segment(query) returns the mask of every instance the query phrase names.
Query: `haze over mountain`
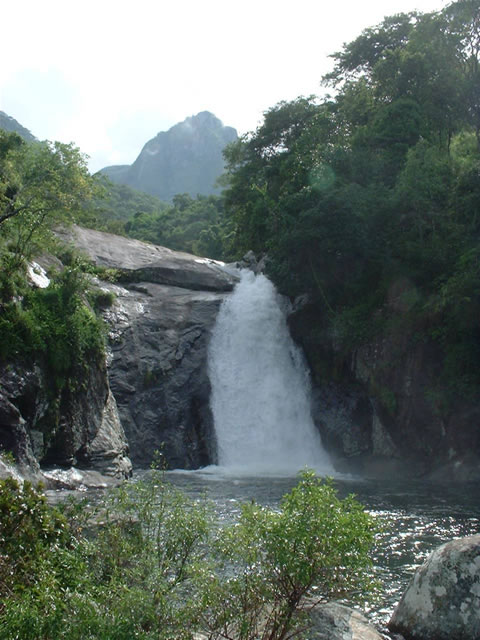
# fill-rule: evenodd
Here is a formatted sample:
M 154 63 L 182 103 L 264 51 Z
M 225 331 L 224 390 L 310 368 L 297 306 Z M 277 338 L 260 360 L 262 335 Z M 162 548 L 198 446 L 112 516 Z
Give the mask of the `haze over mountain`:
M 237 139 L 237 132 L 233 127 L 224 126 L 218 118 L 208 111 L 204 111 L 175 125 L 167 131 L 158 133 L 156 137 L 147 142 L 138 157 L 132 165 L 120 165 L 105 167 L 100 171 L 114 182 L 127 185 L 155 196 L 165 201 L 171 201 L 175 194 L 186 193 L 194 197 L 199 194 L 208 195 L 218 192 L 214 185 L 223 171 L 224 163 L 222 152 L 226 145 Z
M 0 110 L 0 128 L 9 132 L 13 132 L 17 133 L 28 142 L 34 141 L 36 139 L 34 135 L 27 129 L 21 125 L 18 121 L 4 112 Z

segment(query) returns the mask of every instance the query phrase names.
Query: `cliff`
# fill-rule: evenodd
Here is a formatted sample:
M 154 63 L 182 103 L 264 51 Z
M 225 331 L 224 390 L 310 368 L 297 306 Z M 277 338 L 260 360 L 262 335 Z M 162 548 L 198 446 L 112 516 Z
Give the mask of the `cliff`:
M 314 417 L 326 447 L 336 457 L 338 468 L 372 476 L 406 475 L 444 481 L 462 481 L 478 479 L 480 475 L 480 404 L 478 399 L 465 397 L 441 382 L 446 360 L 437 344 L 430 340 L 416 340 L 414 335 L 402 329 L 400 308 L 397 328 L 386 329 L 356 349 L 349 350 L 341 349 L 333 336 L 318 333 L 319 312 L 307 304 L 290 316 L 290 325 L 293 336 L 303 347 L 312 371 L 314 386 Z
M 209 336 L 222 300 L 232 289 L 236 280 L 216 262 L 111 234 L 75 227 L 69 239 L 93 264 L 118 270 L 120 275 L 118 283 L 99 282 L 100 287 L 115 294 L 115 302 L 104 314 L 109 327 L 108 366 L 110 383 L 130 447 L 130 454 L 135 465 L 148 466 L 157 450 L 162 451 L 171 468 L 197 468 L 215 461 L 215 440 L 209 403 L 210 385 L 207 373 L 207 348 Z
M 113 295 L 113 304 L 103 311 L 109 332 L 106 359 L 89 362 L 88 375 L 78 376 L 78 384 L 54 398 L 41 362 L 11 362 L 0 369 L 0 446 L 13 452 L 24 470 L 38 472 L 41 465 L 74 466 L 99 470 L 102 474 L 125 476 L 131 471 L 127 451 L 136 466 L 145 467 L 155 458 L 155 451 L 162 451 L 170 468 L 195 468 L 216 462 L 216 442 L 210 404 L 210 385 L 207 369 L 207 347 L 221 302 L 233 288 L 237 279 L 221 263 L 111 234 L 75 227 L 59 235 L 101 273 L 115 273 L 115 282 L 95 279 L 96 287 Z M 400 327 L 387 329 L 354 350 L 341 349 L 333 337 L 318 331 L 319 309 L 304 301 L 294 307 L 289 319 L 292 336 L 303 347 L 313 375 L 313 417 L 338 470 L 378 477 L 394 474 L 452 481 L 478 479 L 480 464 L 480 406 L 477 399 L 466 399 L 437 385 L 444 362 L 434 343 L 416 340 Z
M 120 478 L 129 477 L 132 467 L 127 455 L 128 448 L 123 429 L 119 419 L 116 403 L 109 387 L 105 361 L 93 361 L 89 363 L 87 376 L 78 382 L 76 388 L 65 388 L 59 395 L 52 395 L 52 385 L 41 362 L 19 361 L 0 366 L 0 446 L 2 450 L 10 452 L 18 463 L 20 473 L 35 480 L 43 480 L 50 484 L 49 476 L 42 475 L 40 467 L 58 466 L 94 470 L 105 476 Z

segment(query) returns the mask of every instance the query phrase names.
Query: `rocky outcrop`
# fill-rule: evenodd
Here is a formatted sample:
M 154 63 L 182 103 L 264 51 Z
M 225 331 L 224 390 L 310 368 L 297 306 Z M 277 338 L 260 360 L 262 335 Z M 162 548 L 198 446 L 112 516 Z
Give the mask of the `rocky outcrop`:
M 146 466 L 153 460 L 155 450 L 163 452 L 171 468 L 197 468 L 215 460 L 215 443 L 212 417 L 209 405 L 210 385 L 207 373 L 207 347 L 209 335 L 224 294 L 217 292 L 201 292 L 144 282 L 127 288 L 104 283 L 104 287 L 116 295 L 115 303 L 105 314 L 110 330 L 110 349 L 109 368 L 110 384 L 118 405 L 121 418 L 130 446 L 132 459 L 138 466 Z
M 40 387 L 38 383 L 38 371 L 32 370 L 20 374 L 20 368 L 10 366 L 0 371 L 0 444 L 3 451 L 13 455 L 13 459 L 19 462 L 19 472 L 34 476 L 39 473 L 40 469 L 38 461 L 33 452 L 33 443 L 29 427 L 29 416 L 41 413 L 41 402 L 36 401 Z M 27 402 L 29 398 L 33 405 L 28 406 Z M 22 410 L 26 416 L 22 416 Z
M 231 291 L 236 281 L 235 277 L 228 273 L 218 262 L 132 239 L 74 226 L 67 230 L 59 231 L 58 236 L 64 241 L 71 244 L 97 266 L 120 271 L 121 279 L 131 283 L 144 281 L 161 284 L 175 286 L 190 290 L 217 291 Z
M 51 392 L 51 386 L 40 363 L 33 364 L 23 361 L 0 367 L 0 449 L 12 453 L 17 462 L 21 475 L 41 480 L 40 465 L 52 465 L 89 467 L 109 476 L 126 477 L 131 473 L 131 463 L 127 456 L 127 445 L 116 407 L 115 401 L 109 390 L 105 364 L 101 362 L 91 363 L 87 376 L 76 389 L 66 388 L 55 397 Z
M 391 630 L 402 634 L 406 640 L 474 640 L 480 637 L 480 534 L 466 538 L 452 541 L 441 546 L 430 555 L 425 563 L 416 572 L 394 613 L 389 624 Z
M 207 343 L 220 305 L 226 292 L 232 290 L 237 278 L 216 262 L 106 233 L 74 228 L 66 237 L 96 265 L 119 270 L 121 282 L 116 284 L 100 282 L 102 288 L 113 293 L 115 301 L 105 312 L 105 318 L 110 328 L 108 368 L 110 384 L 129 443 L 132 460 L 137 466 L 148 466 L 157 450 L 162 452 L 171 468 L 197 468 L 215 461 L 215 440 L 209 403 L 210 385 L 207 373 Z
M 12 132 L 16 133 L 21 136 L 24 140 L 28 142 L 32 142 L 36 140 L 35 136 L 27 129 L 12 117 L 0 110 L 0 128 L 8 132 Z
M 103 312 L 109 327 L 108 370 L 104 363 L 92 363 L 81 376 L 78 387 L 72 390 L 67 386 L 58 397 L 52 400 L 41 364 L 21 363 L 7 367 L 0 373 L 0 449 L 12 451 L 23 468 L 38 473 L 41 465 L 57 465 L 94 470 L 105 475 L 129 475 L 131 461 L 126 457 L 128 440 L 132 459 L 139 466 L 148 466 L 158 451 L 163 453 L 171 468 L 196 468 L 216 460 L 213 421 L 209 405 L 210 385 L 207 373 L 207 343 L 220 305 L 226 293 L 232 290 L 237 278 L 219 263 L 106 233 L 74 227 L 58 233 L 62 239 L 72 245 L 97 267 L 113 270 L 119 281 L 115 283 L 98 281 L 96 285 L 113 294 L 114 303 Z M 83 483 L 75 470 L 69 474 L 49 474 L 49 480 L 68 486 Z
M 237 131 L 231 127 L 223 126 L 220 120 L 208 111 L 204 111 L 177 124 L 165 132 L 158 133 L 156 137 L 146 143 L 139 156 L 131 166 L 126 165 L 105 167 L 101 171 L 113 181 L 153 195 L 165 201 L 171 201 L 176 194 L 186 193 L 195 198 L 198 194 L 209 195 L 218 192 L 216 182 L 224 170 L 223 150 L 226 145 L 237 139 Z
M 296 306 L 289 320 L 294 339 L 302 345 L 313 374 L 314 392 L 314 419 L 321 432 L 324 445 L 337 460 L 337 466 L 345 470 L 376 476 L 408 473 L 413 476 L 426 476 L 443 481 L 464 481 L 478 479 L 480 474 L 480 403 L 448 394 L 439 382 L 444 363 L 439 347 L 428 340 L 414 340 L 408 331 L 402 331 L 401 322 L 396 330 L 385 331 L 361 347 L 350 351 L 337 345 L 335 336 L 319 329 L 322 312 L 308 303 Z

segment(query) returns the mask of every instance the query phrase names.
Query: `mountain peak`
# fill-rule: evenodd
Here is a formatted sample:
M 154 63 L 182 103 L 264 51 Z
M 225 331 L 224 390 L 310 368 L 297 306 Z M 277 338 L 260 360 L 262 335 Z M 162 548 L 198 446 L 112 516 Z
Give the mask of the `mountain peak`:
M 224 169 L 223 150 L 227 144 L 237 139 L 237 133 L 234 128 L 225 126 L 215 115 L 208 111 L 202 111 L 173 126 L 167 131 L 160 132 L 145 144 L 140 154 L 132 165 L 120 167 L 113 166 L 102 169 L 103 173 L 116 183 L 125 184 L 170 202 L 177 193 L 187 193 L 193 197 L 199 194 L 208 195 L 216 192 L 215 184 Z

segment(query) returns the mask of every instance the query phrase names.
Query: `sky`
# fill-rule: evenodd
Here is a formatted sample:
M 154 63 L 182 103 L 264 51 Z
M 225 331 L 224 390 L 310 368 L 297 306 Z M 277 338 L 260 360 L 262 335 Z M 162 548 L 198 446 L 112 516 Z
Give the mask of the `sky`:
M 281 100 L 292 100 L 301 95 L 323 95 L 326 90 L 321 84 L 321 77 L 333 67 L 330 55 L 359 35 L 363 29 L 377 24 L 387 15 L 414 10 L 424 12 L 442 9 L 447 0 L 240 0 L 57 0 L 6 0 L 2 5 L 2 34 L 0 40 L 0 109 L 15 118 L 38 138 L 73 143 L 89 156 L 89 166 L 92 173 L 107 165 L 132 163 L 148 140 L 188 117 L 204 110 L 211 111 L 226 125 L 235 127 L 240 134 L 255 130 L 262 120 L 263 113 Z

